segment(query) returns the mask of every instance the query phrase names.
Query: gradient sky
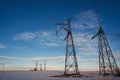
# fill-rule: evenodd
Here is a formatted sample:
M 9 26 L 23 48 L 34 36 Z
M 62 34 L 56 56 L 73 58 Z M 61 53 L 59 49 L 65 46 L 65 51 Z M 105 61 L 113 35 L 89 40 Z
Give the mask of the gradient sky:
M 113 52 L 117 59 L 118 63 L 120 59 L 120 51 L 119 47 L 120 36 L 114 35 L 120 33 L 120 1 L 118 0 L 0 0 L 0 53 L 0 62 L 4 62 L 9 64 L 6 65 L 7 68 L 16 69 L 14 68 L 21 69 L 27 67 L 27 69 L 29 69 L 34 66 L 35 62 L 31 60 L 35 59 L 37 60 L 38 58 L 51 60 L 47 62 L 50 69 L 59 69 L 59 66 L 63 71 L 64 65 L 64 58 L 63 58 L 65 54 L 65 42 L 62 40 L 57 38 L 55 34 L 55 26 L 56 22 L 59 22 L 67 20 L 67 18 L 71 18 L 72 23 L 72 27 L 76 28 L 77 30 L 72 33 L 76 33 L 79 37 L 75 38 L 75 44 L 80 39 L 79 45 L 76 46 L 76 53 L 79 58 L 78 59 L 79 67 L 81 70 L 84 69 L 89 69 L 93 68 L 97 69 L 98 67 L 97 63 L 98 57 L 98 53 L 96 48 L 97 44 L 97 39 L 93 41 L 89 40 L 90 39 L 84 39 L 84 36 L 90 36 L 88 35 L 93 36 L 95 33 L 95 31 L 98 27 L 98 23 L 96 22 L 98 17 L 98 13 L 97 15 L 96 12 L 99 13 L 99 16 L 101 23 L 105 31 L 106 35 L 110 41 Z M 61 35 L 63 39 L 65 36 Z M 56 64 L 60 64 L 56 66 L 54 66 Z M 92 41 L 91 42 L 87 43 L 88 41 Z M 88 67 L 87 66 L 87 65 L 92 65 Z M 118 65 L 119 65 L 120 68 L 120 62 Z M 79 35 L 77 34 L 81 34 L 81 36 Z M 39 62 L 42 63 L 44 62 Z

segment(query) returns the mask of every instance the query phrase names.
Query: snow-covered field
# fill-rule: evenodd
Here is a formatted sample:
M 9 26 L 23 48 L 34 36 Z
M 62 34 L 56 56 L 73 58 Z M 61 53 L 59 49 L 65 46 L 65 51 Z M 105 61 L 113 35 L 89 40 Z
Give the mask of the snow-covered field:
M 89 72 L 81 72 L 81 74 L 91 76 L 93 77 L 88 77 L 76 78 L 68 77 L 70 78 L 66 77 L 68 78 L 58 77 L 51 77 L 49 76 L 60 75 L 64 72 L 60 71 L 0 71 L 0 80 L 120 80 L 120 77 L 109 76 L 107 77 L 103 77 L 97 74 L 99 73 L 95 72 L 91 72 L 93 71 Z

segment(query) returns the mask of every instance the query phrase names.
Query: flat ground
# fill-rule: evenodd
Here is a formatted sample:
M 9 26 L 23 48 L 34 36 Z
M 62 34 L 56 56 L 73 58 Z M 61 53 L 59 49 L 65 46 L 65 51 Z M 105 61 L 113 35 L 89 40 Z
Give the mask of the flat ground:
M 66 77 L 68 78 L 62 77 L 51 77 L 49 76 L 60 75 L 64 73 L 61 71 L 0 71 L 0 80 L 120 80 L 120 77 L 108 76 L 104 77 L 99 75 L 98 74 L 97 72 L 89 71 L 85 72 L 81 72 L 81 74 L 88 76 L 92 76 L 90 77 L 84 77 L 78 78 Z

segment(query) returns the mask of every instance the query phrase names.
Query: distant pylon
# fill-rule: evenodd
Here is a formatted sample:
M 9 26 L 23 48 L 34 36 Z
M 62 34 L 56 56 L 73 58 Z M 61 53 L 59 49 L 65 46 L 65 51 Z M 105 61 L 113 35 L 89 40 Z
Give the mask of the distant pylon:
M 38 69 L 38 61 L 36 61 L 36 72 Z
M 42 71 L 42 64 L 40 64 L 40 71 Z
M 105 75 L 103 76 L 111 74 L 112 75 L 120 75 L 120 72 L 115 60 L 114 55 L 113 57 L 112 51 L 109 45 L 107 38 L 106 39 L 105 34 L 102 28 L 103 27 L 100 27 L 97 34 L 91 38 L 93 39 L 98 36 L 99 51 L 99 74 L 101 75 Z
M 61 25 L 66 26 L 68 27 L 63 27 L 63 29 L 67 32 L 67 36 L 65 37 L 66 43 L 66 53 L 65 62 L 65 66 L 64 75 L 69 75 L 70 74 L 77 75 L 81 74 L 79 72 L 77 60 L 75 49 L 73 39 L 71 28 L 70 19 L 69 20 L 68 18 L 67 23 L 58 23 L 55 25 L 59 25 L 63 26 Z
M 2 63 L 2 70 L 6 69 L 5 68 L 5 63 Z
M 2 63 L 0 63 L 0 70 L 2 70 Z
M 44 61 L 44 71 L 46 71 L 46 61 Z
M 0 63 L 1 70 L 4 70 L 5 68 L 5 63 Z

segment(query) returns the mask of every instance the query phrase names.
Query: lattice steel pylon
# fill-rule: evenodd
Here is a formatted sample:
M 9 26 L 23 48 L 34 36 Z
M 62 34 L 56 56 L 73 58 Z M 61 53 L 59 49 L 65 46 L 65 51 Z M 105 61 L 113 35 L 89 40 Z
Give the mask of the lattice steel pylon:
M 46 71 L 46 61 L 44 61 L 44 71 Z
M 100 27 L 97 34 L 91 38 L 93 39 L 98 36 L 98 40 L 99 50 L 99 74 L 101 75 L 105 75 L 103 76 L 108 75 L 118 75 L 119 77 L 120 73 L 119 69 L 117 65 L 114 57 L 111 49 L 108 41 L 106 37 L 105 38 L 105 34 L 102 28 L 103 27 Z
M 36 64 L 35 69 L 36 72 L 38 69 L 38 61 L 35 61 L 35 66 Z
M 80 73 L 79 72 L 77 60 L 75 49 L 73 39 L 71 28 L 70 19 L 69 20 L 68 18 L 67 23 L 58 23 L 55 25 L 63 25 L 68 27 L 63 27 L 63 28 L 67 33 L 67 35 L 64 40 L 66 40 L 66 51 L 65 62 L 65 66 L 64 75 L 79 75 Z

